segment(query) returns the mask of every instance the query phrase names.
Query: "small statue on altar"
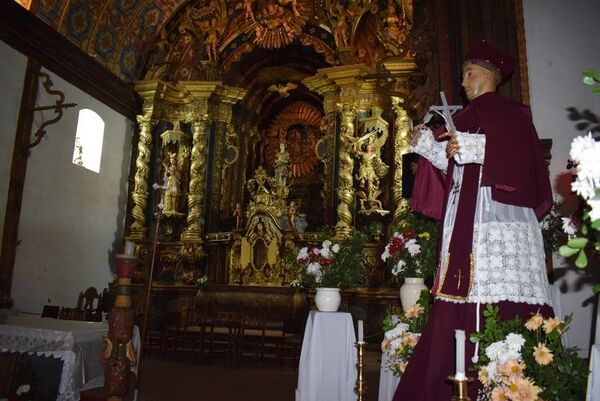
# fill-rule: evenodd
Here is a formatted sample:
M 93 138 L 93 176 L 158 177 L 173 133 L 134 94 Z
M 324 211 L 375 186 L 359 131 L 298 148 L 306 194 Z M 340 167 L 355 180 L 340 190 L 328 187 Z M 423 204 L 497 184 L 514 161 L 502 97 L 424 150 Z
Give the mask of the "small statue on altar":
M 350 28 L 348 22 L 348 13 L 341 2 L 336 2 L 335 9 L 332 13 L 335 17 L 333 29 L 334 39 L 336 46 L 340 49 L 349 47 L 350 37 Z
M 180 172 L 176 158 L 177 154 L 169 152 L 169 158 L 168 163 L 162 163 L 165 169 L 163 183 L 163 213 L 166 215 L 178 213 L 178 201 L 180 193 Z
M 296 215 L 298 208 L 295 202 L 291 201 L 288 206 L 287 209 L 287 219 L 288 227 L 291 231 L 295 229 L 295 225 Z
M 290 171 L 290 154 L 286 149 L 285 142 L 279 142 L 279 151 L 276 153 L 275 158 L 274 166 L 275 172 L 275 178 L 280 182 L 282 186 L 286 186 L 287 177 L 289 177 Z
M 380 155 L 381 149 L 387 138 L 387 131 L 371 131 L 360 138 L 354 139 L 354 152 L 360 157 L 360 163 L 358 173 L 356 177 L 359 187 L 363 189 L 367 203 L 369 209 L 381 208 L 381 203 L 376 198 L 382 193 L 379 189 L 380 182 L 380 178 L 387 174 L 389 168 L 381 159 Z M 360 206 L 364 206 L 363 201 Z
M 241 205 L 241 203 L 237 202 L 233 214 L 234 217 L 236 221 L 236 230 L 241 230 L 243 225 L 244 219 L 244 211 Z

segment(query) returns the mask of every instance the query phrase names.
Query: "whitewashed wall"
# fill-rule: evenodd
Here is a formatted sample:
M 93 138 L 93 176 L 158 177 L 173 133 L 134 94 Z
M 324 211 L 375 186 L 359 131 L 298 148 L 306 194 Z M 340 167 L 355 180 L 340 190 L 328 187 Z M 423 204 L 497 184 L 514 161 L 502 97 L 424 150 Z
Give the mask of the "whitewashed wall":
M 26 57 L 0 41 L 0 88 L 2 88 L 2 96 L 0 104 L 0 237 L 1 239 L 3 229 L 6 204 L 6 199 L 8 190 L 13 147 L 24 79 L 25 68 L 27 61 Z
M 600 69 L 600 0 L 523 0 L 531 103 L 535 123 L 540 137 L 553 139 L 552 160 L 550 170 L 555 192 L 564 194 L 569 192 L 569 177 L 565 170 L 571 141 L 574 137 L 584 133 L 576 130 L 575 123 L 568 118 L 567 107 L 574 107 L 580 110 L 588 109 L 600 115 L 600 96 L 594 95 L 588 86 L 583 85 L 581 81 L 581 71 L 587 68 Z M 590 341 L 593 304 L 590 300 L 593 296 L 589 278 L 562 258 L 554 256 L 556 283 L 561 287 L 563 308 L 566 314 L 574 313 L 574 320 L 569 335 L 569 344 L 581 348 L 581 355 L 587 355 Z
M 75 306 L 79 292 L 92 285 L 101 290 L 114 278 L 111 268 L 114 253 L 121 250 L 121 244 L 116 241 L 122 237 L 125 214 L 128 175 L 131 150 L 132 123 L 126 118 L 54 74 L 49 72 L 55 88 L 65 93 L 65 101 L 77 103 L 77 107 L 66 109 L 62 119 L 56 124 L 48 127 L 46 137 L 32 150 L 28 163 L 19 228 L 19 239 L 13 276 L 12 295 L 16 309 L 26 312 L 39 313 L 49 299 L 53 305 Z M 92 109 L 104 119 L 105 127 L 100 174 L 87 170 L 72 163 L 74 141 L 77 123 L 78 111 L 83 108 Z M 2 116 L 18 111 L 19 88 L 15 88 L 14 101 L 1 100 Z M 54 104 L 56 98 L 48 96 L 41 87 L 37 105 Z M 19 72 L 14 65 L 1 63 L 0 75 Z M 34 121 L 34 130 L 42 123 L 42 117 L 38 112 Z M 44 114 L 45 119 L 53 117 L 54 112 Z M 4 169 L 5 161 L 3 157 L 0 167 Z M 1 49 L 7 52 L 3 43 Z

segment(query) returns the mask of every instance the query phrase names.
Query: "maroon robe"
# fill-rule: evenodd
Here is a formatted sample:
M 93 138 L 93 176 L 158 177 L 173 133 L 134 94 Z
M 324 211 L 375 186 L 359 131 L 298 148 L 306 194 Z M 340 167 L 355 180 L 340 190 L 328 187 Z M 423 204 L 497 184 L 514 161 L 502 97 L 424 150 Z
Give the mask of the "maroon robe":
M 454 118 L 457 131 L 474 132 L 478 130 L 486 135 L 485 156 L 481 186 L 491 186 L 493 199 L 498 202 L 534 209 L 539 220 L 550 209 L 552 201 L 552 196 L 548 174 L 539 140 L 527 108 L 494 92 L 480 95 Z M 437 300 L 434 304 L 430 318 L 393 398 L 394 401 L 434 401 L 451 400 L 452 386 L 446 381 L 447 377 L 454 374 L 455 358 L 454 329 L 465 330 L 467 337 L 476 330 L 476 303 L 455 303 Z M 442 220 L 452 181 L 452 160 L 449 165 L 447 177 L 421 157 L 411 201 L 412 207 L 425 214 Z M 477 190 L 466 193 L 461 189 L 457 218 L 462 215 L 464 220 L 455 222 L 453 236 L 462 239 L 462 245 L 470 248 L 472 243 L 473 217 L 476 204 Z M 501 319 L 510 319 L 518 315 L 525 320 L 538 310 L 545 316 L 554 316 L 552 309 L 549 305 L 533 305 L 503 301 L 498 303 Z M 471 365 L 474 345 L 467 341 L 466 352 L 467 370 Z M 469 385 L 469 397 L 475 401 L 480 384 L 476 382 Z M 472 169 L 475 164 L 465 165 L 463 184 L 468 169 Z M 436 137 L 443 132 L 443 128 L 436 132 Z M 478 179 L 474 173 L 469 179 Z M 486 306 L 481 304 L 481 314 Z M 468 374 L 476 379 L 476 373 Z M 485 324 L 482 316 L 480 324 Z

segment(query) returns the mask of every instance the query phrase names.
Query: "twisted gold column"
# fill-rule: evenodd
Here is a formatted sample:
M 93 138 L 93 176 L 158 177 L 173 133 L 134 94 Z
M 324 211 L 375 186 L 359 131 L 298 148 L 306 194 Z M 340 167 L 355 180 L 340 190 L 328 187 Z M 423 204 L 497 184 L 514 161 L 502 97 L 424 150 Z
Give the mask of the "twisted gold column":
M 134 189 L 132 193 L 132 199 L 134 203 L 132 214 L 134 220 L 129 229 L 129 233 L 128 237 L 132 239 L 142 239 L 146 237 L 146 218 L 145 214 L 148 203 L 149 192 L 148 191 L 148 180 L 152 138 L 152 128 L 157 122 L 151 119 L 151 114 L 137 115 L 137 120 L 140 127 L 138 146 L 138 153 L 136 161 L 136 168 L 134 180 Z
M 192 121 L 193 137 L 193 142 L 191 154 L 190 179 L 187 203 L 188 204 L 187 227 L 181 238 L 187 241 L 201 241 L 202 235 L 200 221 L 203 215 L 203 203 L 205 194 L 204 192 L 206 177 L 205 178 L 206 164 L 206 130 L 208 122 L 208 115 L 203 116 Z
M 395 133 L 394 140 L 394 162 L 396 166 L 393 181 L 393 199 L 395 207 L 392 222 L 393 226 L 397 226 L 400 224 L 403 212 L 407 207 L 407 201 L 402 196 L 402 156 L 409 151 L 408 135 L 410 128 L 410 119 L 406 111 L 403 107 L 404 99 L 397 97 L 392 97 L 392 107 L 396 115 L 394 126 Z
M 352 232 L 352 224 L 353 216 L 351 210 L 353 206 L 355 194 L 353 176 L 354 160 L 352 155 L 355 126 L 354 121 L 357 114 L 356 106 L 341 103 L 338 107 L 341 113 L 341 120 L 339 150 L 339 168 L 338 172 L 339 178 L 338 186 L 337 190 L 339 202 L 337 209 L 338 219 L 335 229 L 335 239 L 343 239 L 349 237 Z

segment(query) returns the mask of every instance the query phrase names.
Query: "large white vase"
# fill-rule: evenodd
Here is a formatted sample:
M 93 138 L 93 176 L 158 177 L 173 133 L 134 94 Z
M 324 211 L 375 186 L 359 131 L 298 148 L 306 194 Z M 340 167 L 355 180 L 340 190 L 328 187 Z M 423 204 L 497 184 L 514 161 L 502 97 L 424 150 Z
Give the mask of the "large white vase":
M 315 303 L 318 311 L 325 312 L 336 312 L 338 309 L 341 302 L 340 288 L 316 288 Z
M 424 278 L 404 278 L 404 284 L 400 288 L 400 298 L 403 310 L 406 310 L 415 304 L 416 304 L 420 297 L 421 291 L 428 288 L 424 283 Z

